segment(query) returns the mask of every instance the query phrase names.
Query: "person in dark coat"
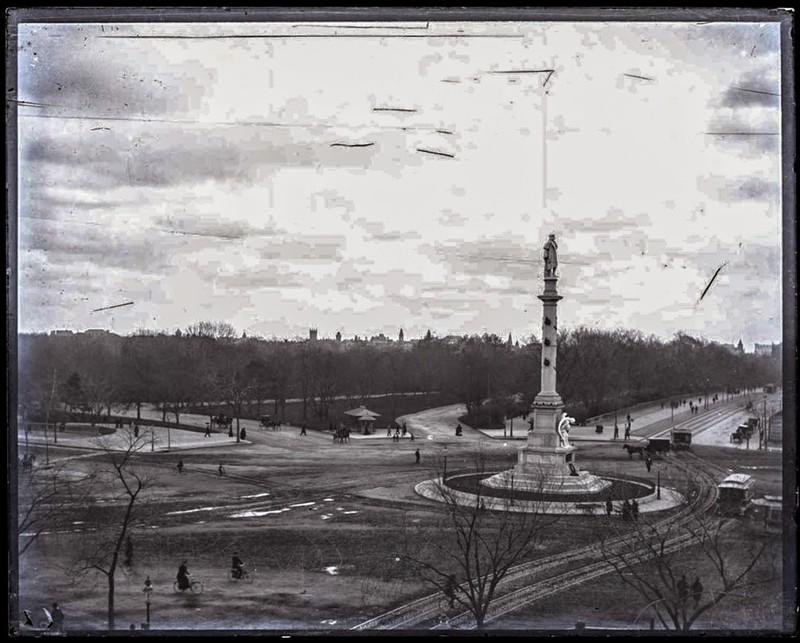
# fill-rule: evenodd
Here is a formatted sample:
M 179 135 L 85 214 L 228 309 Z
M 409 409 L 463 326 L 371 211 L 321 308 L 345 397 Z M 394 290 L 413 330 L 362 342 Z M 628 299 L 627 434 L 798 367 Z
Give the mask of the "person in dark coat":
M 450 574 L 447 578 L 446 583 L 444 590 L 444 594 L 449 600 L 449 609 L 453 609 L 454 605 L 456 589 L 457 585 L 454 574 Z
M 607 515 L 607 516 L 611 516 L 613 512 L 613 505 L 612 501 L 609 497 L 605 502 L 605 507 Z
M 683 574 L 677 583 L 677 587 L 678 597 L 681 603 L 685 601 L 688 595 L 688 586 L 685 574 Z
M 420 460 L 420 452 L 418 448 L 416 451 L 415 449 L 415 454 L 416 464 L 419 464 Z
M 65 616 L 58 603 L 54 602 L 52 605 L 52 610 L 51 614 L 52 622 L 52 629 L 59 631 L 63 631 Z
M 694 581 L 691 586 L 692 595 L 694 603 L 694 607 L 697 608 L 702 597 L 703 589 L 704 589 L 699 577 L 696 577 Z
M 186 560 L 183 560 L 179 567 L 177 575 L 178 586 L 180 590 L 184 590 L 190 588 L 189 574 L 187 562 Z

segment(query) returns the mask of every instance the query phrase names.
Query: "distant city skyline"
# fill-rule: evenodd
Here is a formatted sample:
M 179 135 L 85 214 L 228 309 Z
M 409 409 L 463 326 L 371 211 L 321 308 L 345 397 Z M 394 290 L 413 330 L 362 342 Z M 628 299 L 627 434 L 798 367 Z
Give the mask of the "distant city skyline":
M 369 342 L 374 340 L 413 343 L 424 339 L 430 330 L 433 339 L 443 339 L 470 336 L 463 334 L 442 334 L 431 328 L 418 336 L 409 336 L 403 328 L 404 335 L 403 340 L 399 339 L 400 327 L 395 334 L 383 332 L 369 335 L 346 335 L 339 330 L 331 334 L 319 333 L 319 328 L 309 328 L 306 336 L 296 335 L 289 337 L 272 336 L 268 337 L 256 334 L 249 334 L 245 331 L 234 328 L 236 338 L 260 339 L 266 341 L 339 341 L 343 342 L 364 341 Z M 744 352 L 752 353 L 763 353 L 768 349 L 782 347 L 782 342 L 755 342 L 749 346 L 741 340 L 734 342 L 727 342 L 694 334 L 692 337 L 724 346 L 728 348 L 736 349 L 741 341 Z M 134 331 L 130 333 L 117 333 L 109 329 L 91 328 L 76 330 L 62 328 L 45 331 L 35 331 L 28 334 L 47 334 L 51 336 L 65 334 L 86 334 L 97 335 L 112 334 L 121 337 L 135 335 L 138 331 Z M 147 329 L 148 333 L 168 335 L 187 334 L 187 328 L 176 328 L 174 329 Z M 516 336 L 511 331 L 510 335 L 513 343 L 523 345 L 531 338 L 531 333 L 523 334 Z M 489 332 L 505 342 L 509 336 Z M 535 333 L 536 342 L 541 342 L 541 337 Z M 672 338 L 658 338 L 668 342 Z
M 723 344 L 782 342 L 780 36 L 776 23 L 621 23 L 599 22 L 408 23 L 359 25 L 279 23 L 20 24 L 18 41 L 19 241 L 19 332 L 103 328 L 126 336 L 138 329 L 172 332 L 201 320 L 229 322 L 241 334 L 286 338 L 303 337 L 315 326 L 321 337 L 395 335 L 402 326 L 407 338 L 491 333 L 515 339 L 540 334 L 542 245 L 552 231 L 559 244 L 560 324 L 565 328 L 632 329 L 667 340 L 679 331 Z

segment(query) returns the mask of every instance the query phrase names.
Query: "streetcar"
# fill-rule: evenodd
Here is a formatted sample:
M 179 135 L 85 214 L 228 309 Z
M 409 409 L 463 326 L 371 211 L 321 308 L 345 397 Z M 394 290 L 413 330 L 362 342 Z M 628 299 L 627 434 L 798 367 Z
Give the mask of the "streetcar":
M 718 490 L 717 508 L 720 515 L 737 517 L 742 516 L 751 504 L 755 495 L 755 480 L 751 475 L 738 473 L 729 475 L 717 486 Z

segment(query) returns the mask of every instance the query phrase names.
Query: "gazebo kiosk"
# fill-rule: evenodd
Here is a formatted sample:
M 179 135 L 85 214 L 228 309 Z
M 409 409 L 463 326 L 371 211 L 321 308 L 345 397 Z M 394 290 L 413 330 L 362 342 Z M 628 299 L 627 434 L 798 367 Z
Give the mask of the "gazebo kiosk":
M 362 432 L 365 436 L 374 433 L 374 423 L 377 417 L 381 415 L 370 410 L 362 405 L 357 408 L 345 412 L 345 415 L 349 416 L 355 428 Z

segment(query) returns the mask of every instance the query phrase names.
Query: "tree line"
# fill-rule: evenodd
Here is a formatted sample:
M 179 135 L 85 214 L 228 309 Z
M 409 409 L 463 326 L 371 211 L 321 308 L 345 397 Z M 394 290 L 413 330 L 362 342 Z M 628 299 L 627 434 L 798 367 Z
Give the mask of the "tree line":
M 420 341 L 377 345 L 371 342 L 295 341 L 239 337 L 227 323 L 200 322 L 173 334 L 142 332 L 127 336 L 108 334 L 78 334 L 68 335 L 20 334 L 18 344 L 18 379 L 20 407 L 29 417 L 44 420 L 46 415 L 79 413 L 94 418 L 110 415 L 113 407 L 124 404 L 140 413 L 143 404 L 151 404 L 178 423 L 182 414 L 208 406 L 236 417 L 282 416 L 288 399 L 301 406 L 302 419 L 312 426 L 327 427 L 332 419 L 332 403 L 340 397 L 363 401 L 370 396 L 423 392 L 444 393 L 465 404 L 469 413 L 488 415 L 481 422 L 495 423 L 527 409 L 540 389 L 541 344 L 534 335 L 514 344 L 493 334 L 441 339 L 429 333 Z M 780 358 L 733 352 L 724 346 L 681 333 L 667 341 L 632 330 L 603 330 L 581 327 L 559 330 L 557 362 L 558 390 L 569 411 L 578 421 L 635 403 L 691 393 L 745 389 L 780 382 Z

